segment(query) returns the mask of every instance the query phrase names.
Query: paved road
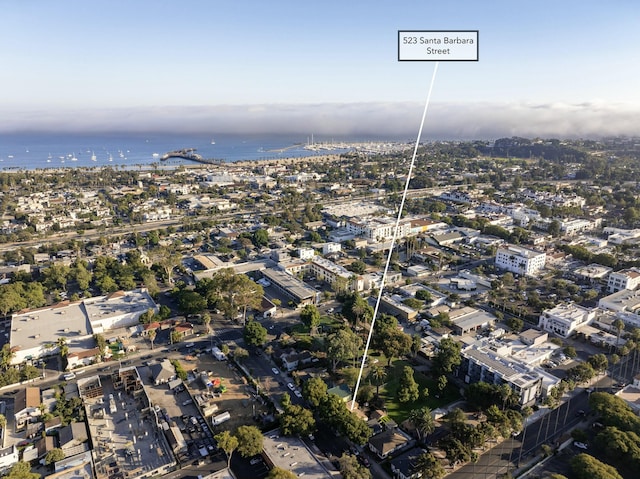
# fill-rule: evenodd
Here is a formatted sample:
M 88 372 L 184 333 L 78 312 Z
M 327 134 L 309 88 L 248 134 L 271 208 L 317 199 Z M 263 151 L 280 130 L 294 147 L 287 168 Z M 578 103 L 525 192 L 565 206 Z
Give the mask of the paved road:
M 475 464 L 467 464 L 447 477 L 455 479 L 493 478 L 508 471 L 514 472 L 515 468 L 529 460 L 537 454 L 544 443 L 555 446 L 562 435 L 568 432 L 585 420 L 590 421 L 588 402 L 589 395 L 586 391 L 580 390 L 558 408 L 529 424 L 518 437 L 507 440 L 484 453 Z M 611 379 L 604 377 L 593 386 L 607 391 Z M 584 411 L 586 415 L 582 416 L 579 411 Z

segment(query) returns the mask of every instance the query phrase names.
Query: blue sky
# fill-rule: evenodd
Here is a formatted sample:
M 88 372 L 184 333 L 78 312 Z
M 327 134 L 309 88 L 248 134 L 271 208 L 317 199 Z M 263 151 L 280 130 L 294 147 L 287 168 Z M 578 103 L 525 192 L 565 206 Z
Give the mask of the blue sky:
M 639 118 L 640 38 L 640 5 L 631 1 L 490 1 L 337 1 L 309 2 L 297 1 L 133 0 L 6 0 L 0 16 L 0 83 L 3 91 L 0 114 L 0 132 L 21 129 L 205 129 L 244 128 L 248 131 L 300 129 L 336 134 L 386 129 L 396 135 L 417 130 L 434 64 L 397 62 L 397 30 L 480 30 L 480 62 L 439 63 L 426 130 L 433 136 L 474 137 L 509 134 L 568 136 L 633 133 Z

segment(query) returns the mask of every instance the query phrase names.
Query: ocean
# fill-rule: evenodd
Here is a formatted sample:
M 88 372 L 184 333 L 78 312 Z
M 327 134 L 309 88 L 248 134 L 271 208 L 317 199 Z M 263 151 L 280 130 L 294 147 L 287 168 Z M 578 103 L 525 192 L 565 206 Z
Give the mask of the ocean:
M 187 148 L 195 148 L 201 156 L 226 162 L 246 161 L 310 156 L 328 154 L 327 150 L 311 151 L 303 147 L 309 143 L 309 138 L 293 136 L 255 136 L 223 135 L 219 136 L 152 134 L 86 134 L 51 134 L 21 133 L 19 134 L 0 134 L 0 170 L 88 167 L 112 166 L 122 168 L 155 164 L 169 165 L 194 164 L 190 160 L 172 159 L 161 162 L 159 157 L 170 151 Z M 314 138 L 315 142 L 331 142 L 333 138 Z M 338 141 L 375 141 L 370 139 L 341 139 Z M 332 153 L 342 153 L 348 149 L 331 150 Z

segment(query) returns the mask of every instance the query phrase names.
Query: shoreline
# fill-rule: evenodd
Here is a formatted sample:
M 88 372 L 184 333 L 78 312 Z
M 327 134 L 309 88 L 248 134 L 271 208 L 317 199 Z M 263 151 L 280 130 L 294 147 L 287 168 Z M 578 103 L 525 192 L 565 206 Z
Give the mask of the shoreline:
M 327 154 L 325 155 L 313 155 L 298 157 L 277 158 L 249 160 L 229 161 L 225 161 L 218 163 L 202 163 L 194 162 L 190 164 L 183 163 L 179 164 L 164 164 L 142 163 L 127 165 L 126 170 L 150 171 L 153 170 L 176 170 L 180 168 L 195 169 L 220 168 L 226 169 L 236 167 L 247 168 L 271 166 L 277 167 L 280 166 L 295 165 L 299 163 L 315 162 L 334 162 L 340 160 L 340 154 Z M 100 166 L 64 166 L 40 168 L 29 169 L 16 167 L 1 169 L 0 173 L 25 173 L 29 172 L 50 173 L 58 173 L 67 172 L 70 170 L 90 170 L 99 171 L 110 168 L 114 170 L 121 169 L 116 165 L 102 165 Z

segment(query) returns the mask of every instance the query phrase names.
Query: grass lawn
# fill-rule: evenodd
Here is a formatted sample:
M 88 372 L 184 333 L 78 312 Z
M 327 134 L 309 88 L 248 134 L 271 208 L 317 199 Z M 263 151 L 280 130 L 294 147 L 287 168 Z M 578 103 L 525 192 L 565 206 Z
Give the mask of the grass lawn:
M 410 366 L 409 362 L 402 360 L 398 360 L 393 363 L 387 374 L 388 381 L 383 388 L 381 388 L 380 393 L 384 400 L 388 414 L 396 423 L 400 424 L 406 419 L 411 411 L 418 408 L 426 406 L 432 410 L 450 403 L 460 398 L 459 393 L 455 387 L 449 384 L 441 394 L 437 388 L 437 381 L 430 378 L 420 372 L 414 372 L 414 379 L 418 383 L 421 394 L 420 398 L 414 402 L 410 402 L 402 403 L 397 400 L 397 391 L 404 366 Z M 425 387 L 429 389 L 429 396 L 425 399 L 421 396 Z M 437 395 L 441 396 L 438 398 L 434 397 Z

